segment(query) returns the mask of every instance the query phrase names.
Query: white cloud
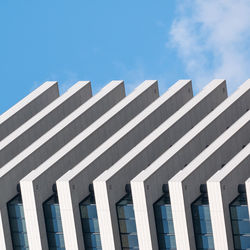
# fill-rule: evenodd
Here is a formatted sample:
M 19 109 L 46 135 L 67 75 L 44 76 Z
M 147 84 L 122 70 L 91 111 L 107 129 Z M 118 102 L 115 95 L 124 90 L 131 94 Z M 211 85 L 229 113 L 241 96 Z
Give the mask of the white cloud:
M 182 59 L 188 74 L 193 80 L 195 86 L 199 89 L 201 88 L 214 78 L 226 78 L 230 92 L 250 77 L 250 53 L 249 49 L 250 35 L 250 0 L 185 0 L 181 0 L 178 5 L 177 16 L 172 25 L 170 33 L 170 45 L 176 47 L 179 55 Z

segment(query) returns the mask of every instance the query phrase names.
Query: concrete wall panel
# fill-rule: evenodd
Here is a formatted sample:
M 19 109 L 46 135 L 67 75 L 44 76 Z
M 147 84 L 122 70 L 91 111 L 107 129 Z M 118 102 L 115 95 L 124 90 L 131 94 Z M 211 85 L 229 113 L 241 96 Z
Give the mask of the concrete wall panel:
M 59 96 L 58 86 L 57 82 L 46 82 L 32 92 L 27 96 L 0 116 L 0 141 L 11 133 L 37 113 L 39 112 Z
M 80 106 L 92 96 L 90 82 L 78 82 L 65 93 L 54 101 L 41 111 L 30 119 L 0 142 L 0 167 L 7 163 L 10 160 L 49 130 L 68 115 Z

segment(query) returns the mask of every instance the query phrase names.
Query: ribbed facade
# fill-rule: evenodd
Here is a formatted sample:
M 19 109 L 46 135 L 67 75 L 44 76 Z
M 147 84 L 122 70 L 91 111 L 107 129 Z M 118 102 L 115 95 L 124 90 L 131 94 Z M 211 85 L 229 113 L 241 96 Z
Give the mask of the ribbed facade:
M 112 81 L 92 97 L 91 83 L 86 81 L 77 83 L 60 97 L 57 82 L 46 82 L 10 109 L 0 116 L 0 249 L 7 250 L 64 250 L 127 250 L 131 249 L 150 250 L 234 250 L 250 250 L 250 225 L 248 203 L 250 196 L 250 80 L 244 83 L 228 97 L 226 80 L 215 79 L 193 97 L 192 81 L 188 80 L 179 80 L 159 97 L 158 82 L 153 80 L 145 81 L 126 97 L 124 81 Z

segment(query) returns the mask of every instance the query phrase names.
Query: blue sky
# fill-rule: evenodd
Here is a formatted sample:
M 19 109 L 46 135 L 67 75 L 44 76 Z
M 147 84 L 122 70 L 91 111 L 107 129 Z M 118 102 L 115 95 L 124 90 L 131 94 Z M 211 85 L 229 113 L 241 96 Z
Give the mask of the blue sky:
M 192 79 L 196 92 L 214 78 L 227 78 L 229 93 L 234 90 L 249 77 L 250 59 L 249 45 L 250 27 L 250 2 L 246 0 L 212 0 L 208 1 L 194 0 L 161 0 L 155 1 L 143 0 L 108 0 L 104 1 L 90 0 L 46 0 L 40 1 L 24 0 L 20 1 L 0 0 L 0 28 L 1 32 L 0 47 L 0 73 L 1 77 L 0 108 L 0 114 L 6 110 L 46 80 L 57 80 L 62 92 L 79 80 L 91 80 L 94 93 L 110 81 L 116 79 L 121 79 L 125 81 L 127 93 L 144 80 L 149 79 L 158 79 L 161 93 L 179 79 Z

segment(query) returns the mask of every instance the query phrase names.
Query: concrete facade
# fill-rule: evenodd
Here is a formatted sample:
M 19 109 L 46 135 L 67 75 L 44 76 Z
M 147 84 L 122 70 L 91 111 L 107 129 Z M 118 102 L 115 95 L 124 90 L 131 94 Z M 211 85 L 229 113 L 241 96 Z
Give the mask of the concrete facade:
M 26 122 L 13 132 L 3 139 L 0 143 L 0 167 L 9 161 L 31 144 L 38 139 L 49 130 L 80 106 L 92 96 L 91 87 L 90 82 L 78 82 L 65 93 L 61 96 L 51 103 L 45 108 Z
M 239 184 L 244 184 L 250 176 L 249 174 L 250 156 L 250 144 L 245 147 L 234 157 L 221 169 L 216 172 L 207 182 L 208 195 L 209 199 L 211 218 L 213 231 L 214 235 L 214 239 L 215 249 L 221 250 L 228 249 L 234 249 L 229 209 L 229 204 L 237 197 L 238 193 L 237 189 Z
M 210 83 L 207 88 L 202 91 L 162 124 L 124 156 L 101 175 L 94 180 L 94 187 L 97 210 L 99 224 L 101 236 L 102 248 L 108 250 L 115 249 L 121 249 L 120 243 L 118 222 L 117 219 L 115 205 L 125 194 L 125 185 L 131 181 L 136 175 L 148 166 L 163 153 L 166 149 L 170 147 L 190 129 L 210 112 L 228 96 L 225 90 L 225 81 L 218 81 Z
M 242 146 L 248 144 L 250 141 L 250 137 L 246 136 L 250 131 L 250 125 L 249 121 L 250 117 L 250 111 L 249 111 L 238 120 L 210 145 L 198 156 L 181 171 L 169 180 L 169 190 L 171 201 L 176 240 L 178 248 L 185 247 L 185 249 L 191 249 L 195 248 L 195 244 L 191 208 L 191 203 L 200 196 L 200 185 L 205 183 L 213 174 L 221 168 L 235 155 L 242 149 Z M 184 197 L 181 201 L 178 197 Z M 184 217 L 186 221 L 183 221 Z
M 57 187 L 60 204 L 60 208 L 64 234 L 65 244 L 67 249 L 84 249 L 83 237 L 81 231 L 81 227 L 79 204 L 89 193 L 89 186 L 97 176 L 107 169 L 157 127 L 174 113 L 182 106 L 193 97 L 191 81 L 179 81 L 170 88 L 167 92 L 157 99 L 121 129 L 107 140 L 70 171 L 57 180 Z
M 53 101 L 59 96 L 58 86 L 57 82 L 46 82 L 39 87 L 15 105 L 5 112 L 0 116 L 0 141 L 11 133 L 37 113 Z
M 11 240 L 9 230 L 9 226 L 6 203 L 16 195 L 17 193 L 16 187 L 20 180 L 56 152 L 68 142 L 97 119 L 125 96 L 125 91 L 123 81 L 119 82 L 112 82 L 106 86 L 97 94 L 88 101 L 82 105 L 60 122 L 37 140 L 6 164 L 0 169 L 0 185 L 3 190 L 6 185 L 8 185 L 8 189 L 3 193 L 1 194 L 0 205 L 1 212 L 0 239 L 0 249 L 11 249 Z
M 112 108 L 82 132 L 36 169 L 22 179 L 20 182 L 22 193 L 24 212 L 26 218 L 26 224 L 28 235 L 29 245 L 35 249 L 48 249 L 48 245 L 46 237 L 41 237 L 47 233 L 46 232 L 44 220 L 43 208 L 42 203 L 53 194 L 52 190 L 52 186 L 60 176 L 78 163 L 92 151 L 128 122 L 131 119 L 146 107 L 159 96 L 158 89 L 158 85 L 157 81 L 148 81 L 145 82 L 129 95 Z M 42 185 L 46 181 L 46 186 Z M 36 239 L 42 239 L 40 241 Z
M 177 142 L 157 159 L 147 168 L 139 174 L 131 181 L 131 185 L 133 197 L 137 197 L 134 200 L 134 206 L 139 244 L 142 249 L 157 249 L 157 239 L 154 216 L 153 205 L 162 195 L 162 185 L 167 184 L 170 179 L 181 170 L 207 147 L 214 140 L 224 131 L 245 113 L 249 105 L 250 89 L 250 84 L 247 82 L 231 96 L 223 102 L 209 114 L 199 123 L 187 133 Z
M 0 249 L 12 250 L 29 248 L 33 250 L 54 249 L 51 244 L 57 244 L 57 249 L 77 250 L 92 249 L 117 250 L 130 249 L 153 250 L 171 248 L 175 242 L 177 250 L 195 250 L 200 243 L 205 248 L 220 250 L 245 249 L 250 248 L 250 222 L 246 208 L 250 203 L 250 110 L 250 79 L 242 84 L 231 96 L 227 96 L 226 80 L 216 79 L 211 82 L 199 93 L 193 97 L 192 84 L 190 80 L 179 80 L 160 97 L 157 80 L 145 81 L 126 97 L 124 81 L 112 81 L 92 97 L 91 82 L 79 82 L 60 97 L 57 82 L 46 82 L 10 109 L 0 116 L 0 215 Z M 194 220 L 192 206 L 203 191 L 207 194 L 206 204 L 210 222 L 202 230 L 208 230 L 211 223 L 211 241 L 197 242 L 197 224 Z M 170 242 L 170 238 L 158 230 L 155 205 L 167 192 L 173 228 Z M 83 232 L 87 220 L 82 220 L 80 206 L 91 194 L 94 198 L 95 220 L 93 235 L 86 239 Z M 124 224 L 125 235 L 123 239 L 118 214 L 117 205 L 128 192 L 132 199 L 127 209 L 133 210 L 132 224 Z M 244 205 L 244 228 L 231 218 L 231 204 L 243 193 L 245 198 Z M 58 207 L 56 218 L 48 222 L 44 205 L 52 197 L 58 197 L 54 204 Z M 14 218 L 9 206 L 19 196 L 16 209 L 22 209 L 23 213 Z M 161 222 L 165 230 L 171 224 L 164 224 L 165 216 Z M 235 224 L 241 235 L 235 236 Z M 125 238 L 127 248 L 122 247 Z M 51 241 L 52 236 L 58 240 Z M 60 239 L 58 232 L 60 228 Z

